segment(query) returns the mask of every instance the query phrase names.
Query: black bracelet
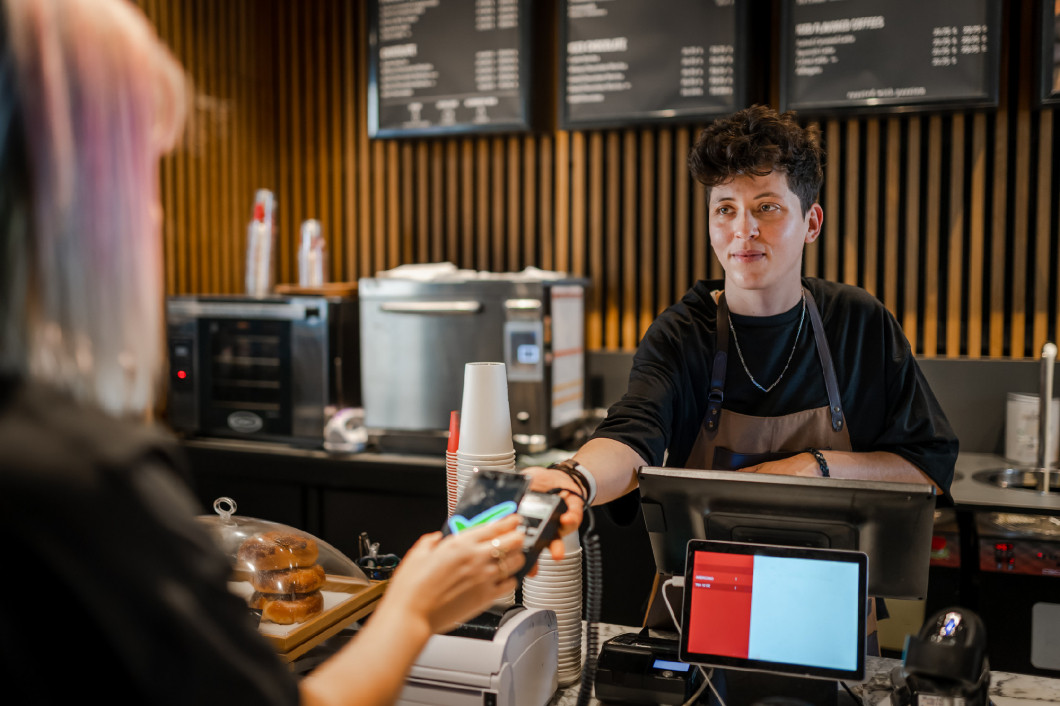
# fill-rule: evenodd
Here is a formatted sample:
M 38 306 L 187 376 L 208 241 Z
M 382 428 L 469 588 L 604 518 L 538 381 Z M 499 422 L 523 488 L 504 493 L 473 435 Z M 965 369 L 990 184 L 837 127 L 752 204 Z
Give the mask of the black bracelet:
M 567 459 L 550 464 L 547 468 L 561 471 L 571 478 L 581 490 L 580 497 L 587 505 L 591 500 L 591 491 L 589 482 L 577 467 L 578 464 L 572 459 Z
M 811 454 L 815 459 L 821 472 L 822 477 L 830 477 L 829 468 L 826 460 L 821 451 L 815 448 L 809 448 L 805 451 Z

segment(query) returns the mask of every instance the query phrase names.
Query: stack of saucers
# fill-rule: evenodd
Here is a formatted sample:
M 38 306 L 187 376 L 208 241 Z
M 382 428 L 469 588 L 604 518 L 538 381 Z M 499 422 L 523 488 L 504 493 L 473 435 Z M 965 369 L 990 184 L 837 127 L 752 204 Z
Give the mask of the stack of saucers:
M 522 604 L 527 608 L 552 610 L 556 612 L 558 624 L 558 681 L 561 686 L 569 686 L 579 679 L 582 667 L 582 550 L 576 532 L 565 536 L 565 557 L 559 561 L 553 560 L 547 548 L 538 558 L 536 575 L 524 577 L 522 585 Z

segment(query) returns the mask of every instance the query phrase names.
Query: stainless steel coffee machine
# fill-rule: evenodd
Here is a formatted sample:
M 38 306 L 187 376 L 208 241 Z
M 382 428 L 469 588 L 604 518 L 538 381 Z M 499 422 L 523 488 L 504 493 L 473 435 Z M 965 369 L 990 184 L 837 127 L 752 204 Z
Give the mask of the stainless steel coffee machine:
M 505 362 L 508 381 L 514 445 L 519 452 L 538 452 L 568 441 L 583 421 L 585 406 L 584 304 L 587 281 L 579 279 L 540 279 L 520 274 L 484 275 L 475 272 L 429 281 L 391 277 L 363 278 L 359 281 L 362 389 L 365 418 L 371 440 L 383 450 L 431 453 L 444 453 L 451 411 L 461 409 L 464 367 L 467 362 Z

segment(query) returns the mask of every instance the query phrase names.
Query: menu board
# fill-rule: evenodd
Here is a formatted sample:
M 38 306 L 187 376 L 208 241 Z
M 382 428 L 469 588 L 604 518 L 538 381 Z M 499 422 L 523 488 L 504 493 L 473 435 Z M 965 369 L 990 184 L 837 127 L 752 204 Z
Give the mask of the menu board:
M 368 124 L 370 137 L 393 137 L 467 132 L 523 131 L 530 128 L 530 92 L 532 56 L 530 50 L 531 0 L 369 0 L 369 69 Z
M 729 0 L 560 0 L 560 123 L 563 128 L 601 127 L 643 122 L 686 120 L 729 113 L 744 106 L 746 87 L 746 44 L 742 39 L 746 1 Z
M 1042 24 L 1040 62 L 1040 102 L 1044 104 L 1060 104 L 1060 0 L 1041 0 L 1041 18 Z
M 997 104 L 1002 0 L 782 0 L 780 98 L 784 109 L 825 112 L 840 109 L 902 109 L 956 107 L 989 107 Z

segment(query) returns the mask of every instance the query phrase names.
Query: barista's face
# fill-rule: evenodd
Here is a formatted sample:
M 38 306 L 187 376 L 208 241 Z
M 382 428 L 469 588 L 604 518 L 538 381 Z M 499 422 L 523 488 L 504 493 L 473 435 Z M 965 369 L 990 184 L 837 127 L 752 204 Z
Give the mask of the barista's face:
M 765 315 L 782 311 L 794 305 L 800 295 L 802 254 L 805 244 L 817 240 L 824 214 L 816 202 L 804 215 L 798 198 L 789 188 L 786 175 L 775 170 L 766 176 L 740 176 L 728 183 L 712 187 L 709 198 L 709 231 L 712 246 L 726 273 L 725 292 L 732 308 L 739 313 Z

